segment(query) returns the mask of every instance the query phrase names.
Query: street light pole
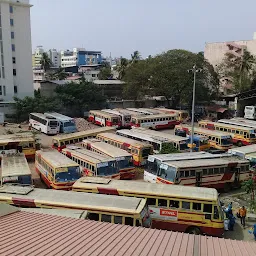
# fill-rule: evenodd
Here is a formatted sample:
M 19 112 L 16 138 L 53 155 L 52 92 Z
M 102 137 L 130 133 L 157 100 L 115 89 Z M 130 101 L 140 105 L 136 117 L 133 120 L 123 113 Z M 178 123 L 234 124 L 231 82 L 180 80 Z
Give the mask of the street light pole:
M 192 127 L 191 132 L 191 147 L 190 151 L 193 152 L 194 133 L 194 123 L 195 107 L 195 98 L 196 82 L 196 73 L 201 72 L 201 69 L 197 69 L 196 65 L 194 65 L 192 69 L 188 70 L 188 72 L 192 72 L 194 74 L 193 91 L 192 106 L 192 110 L 191 127 Z

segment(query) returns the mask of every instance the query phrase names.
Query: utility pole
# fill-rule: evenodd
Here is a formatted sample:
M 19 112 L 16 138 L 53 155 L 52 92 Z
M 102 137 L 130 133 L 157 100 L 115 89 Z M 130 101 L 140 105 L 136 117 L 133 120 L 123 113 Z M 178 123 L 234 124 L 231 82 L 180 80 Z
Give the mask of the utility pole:
M 195 98 L 196 82 L 196 73 L 200 72 L 203 70 L 201 69 L 197 69 L 196 64 L 195 64 L 192 69 L 188 70 L 189 74 L 191 71 L 194 75 L 193 90 L 192 106 L 192 110 L 191 125 L 191 147 L 190 151 L 193 152 L 194 133 L 194 123 L 195 107 Z

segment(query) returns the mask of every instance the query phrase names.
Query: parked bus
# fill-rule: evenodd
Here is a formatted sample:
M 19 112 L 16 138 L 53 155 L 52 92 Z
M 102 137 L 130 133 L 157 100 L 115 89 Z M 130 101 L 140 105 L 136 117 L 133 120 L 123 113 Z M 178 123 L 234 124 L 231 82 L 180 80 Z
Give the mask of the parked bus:
M 245 127 L 228 124 L 213 122 L 207 120 L 203 120 L 198 122 L 200 128 L 206 128 L 211 130 L 215 130 L 219 131 L 224 132 L 232 136 L 232 140 L 234 144 L 235 144 L 239 145 L 237 146 L 248 145 L 256 143 L 255 131 L 254 129 Z
M 139 113 L 143 115 L 149 115 L 160 114 L 158 112 L 156 113 L 153 112 L 142 108 L 127 108 L 127 110 L 133 111 Z
M 26 158 L 29 160 L 34 160 L 35 158 L 36 145 L 35 144 L 35 138 L 32 133 L 15 133 L 17 134 L 1 135 L 0 138 L 0 156 L 7 154 L 24 153 Z
M 121 125 L 121 127 L 126 128 L 130 128 L 131 124 L 131 114 L 127 113 L 123 112 L 125 111 L 120 111 L 113 109 L 102 109 L 101 111 L 111 114 L 112 114 L 116 115 L 120 117 Z
M 236 117 L 229 120 L 234 121 L 235 121 L 246 124 L 251 125 L 252 125 L 256 126 L 256 120 L 251 120 L 239 117 Z
M 102 179 L 84 178 L 80 178 L 73 186 L 74 191 L 86 192 L 100 194 L 112 194 L 122 196 L 127 196 L 141 198 L 146 198 L 152 220 L 152 228 L 185 232 L 196 234 L 203 234 L 222 237 L 224 233 L 224 217 L 217 191 L 215 189 L 207 188 L 201 188 L 181 186 L 170 186 L 163 184 L 152 184 L 134 181 L 124 181 L 110 180 L 105 183 Z
M 96 128 L 84 131 L 77 132 L 75 133 L 62 135 L 54 136 L 53 140 L 52 141 L 52 148 L 56 149 L 59 151 L 60 151 L 68 145 L 73 144 L 80 142 L 81 142 L 85 139 L 90 138 L 94 138 L 98 135 L 97 134 L 104 132 L 114 132 L 116 129 L 112 127 L 99 127 L 101 128 Z
M 194 133 L 195 135 L 199 135 L 207 137 L 209 139 L 210 147 L 217 149 L 228 151 L 226 150 L 230 149 L 233 145 L 232 140 L 232 136 L 227 134 L 227 133 L 214 130 L 211 130 L 202 128 L 194 127 Z M 179 126 L 175 126 L 175 134 L 178 135 L 182 136 L 191 135 L 191 130 L 192 130 L 191 126 L 183 125 L 177 125 Z
M 147 159 L 148 155 L 152 154 L 153 152 L 153 146 L 150 144 L 123 137 L 119 135 L 111 133 L 101 133 L 97 135 L 97 139 L 119 148 L 125 150 L 133 155 L 133 164 L 136 166 L 141 166 L 146 164 Z
M 249 179 L 251 175 L 249 168 L 249 161 L 245 160 L 240 160 L 237 158 L 228 157 L 230 158 L 209 159 L 191 160 L 177 161 L 165 162 L 161 164 L 156 183 L 176 184 L 178 185 L 195 186 L 210 187 L 218 189 L 223 189 L 227 191 L 232 188 L 240 187 L 241 183 Z
M 213 154 L 206 152 L 202 151 L 200 152 L 195 152 L 181 153 L 163 154 L 149 155 L 148 158 L 146 167 L 144 171 L 144 181 L 152 183 L 156 183 L 156 179 L 160 169 L 160 165 L 164 162 L 176 161 L 193 160 L 200 159 L 204 159 L 219 158 L 233 156 L 230 154 L 226 154 L 228 153 L 222 154 Z
M 103 142 L 97 139 L 86 139 L 88 140 L 83 140 L 82 145 L 83 147 L 87 148 L 87 149 L 97 153 L 102 154 L 109 157 L 115 158 L 117 164 L 117 168 L 119 171 L 120 175 L 120 179 L 131 179 L 135 178 L 135 168 L 133 164 L 133 161 L 132 154 L 124 150 L 111 145 Z
M 48 117 L 41 113 L 30 113 L 29 118 L 29 123 L 30 127 L 35 129 L 43 133 L 51 135 L 55 135 L 59 133 L 60 129 L 60 124 L 57 119 L 52 117 Z
M 183 151 L 188 150 L 187 142 L 187 138 L 182 137 L 169 134 L 168 133 L 168 138 L 166 138 L 159 136 L 154 136 L 149 133 L 145 132 L 140 132 L 142 131 L 138 129 L 132 129 L 130 130 L 118 130 L 116 133 L 119 135 L 129 138 L 137 140 L 148 143 L 152 145 L 154 149 L 154 153 L 158 153 L 161 152 L 162 148 L 165 146 L 170 145 L 172 146 L 179 151 Z M 151 131 L 148 129 L 144 129 L 149 131 Z M 155 131 L 157 132 L 155 133 L 161 133 L 159 132 Z
M 44 181 L 48 188 L 59 189 L 63 189 L 67 190 L 71 188 L 73 184 L 77 179 L 81 177 L 81 173 L 80 170 L 79 165 L 75 162 L 66 157 L 57 151 L 53 150 L 45 151 L 39 150 L 41 151 L 36 151 L 35 167 L 37 172 L 42 180 Z
M 31 170 L 30 169 L 24 154 L 22 153 L 18 153 L 16 154 L 11 154 L 5 155 L 2 157 L 2 161 L 1 165 L 2 169 L 0 175 L 1 179 L 1 183 L 9 183 L 28 184 L 32 184 Z
M 114 110 L 116 110 L 122 113 L 130 114 L 132 116 L 130 117 L 137 116 L 142 116 L 146 115 L 144 114 L 127 109 L 117 108 Z
M 250 162 L 251 171 L 252 171 L 255 177 L 256 169 L 256 152 L 248 154 L 245 155 L 245 159 L 249 160 Z
M 173 129 L 175 126 L 176 125 L 180 123 L 176 120 L 177 115 L 175 114 L 160 114 L 158 115 L 152 115 L 138 116 L 132 117 L 131 126 L 136 127 L 140 127 L 152 129 L 164 129 L 169 128 Z
M 247 154 L 256 153 L 256 146 L 255 144 L 253 145 L 244 146 L 230 149 L 229 149 L 228 153 L 230 153 L 230 154 L 243 158 L 244 160 Z
M 117 164 L 115 158 L 110 157 L 99 154 L 100 153 L 93 152 L 84 148 L 80 148 L 76 146 L 68 146 L 68 147 L 62 150 L 62 154 L 69 158 L 80 165 L 81 171 L 83 176 L 95 176 L 120 179 L 120 175 L 117 168 Z
M 121 121 L 119 115 L 112 114 L 108 113 L 98 110 L 92 110 L 88 112 L 90 113 L 89 114 L 88 121 L 100 126 L 104 127 L 108 126 L 110 127 L 119 128 L 121 125 Z
M 70 191 L 47 190 L 45 189 L 34 188 L 30 186 L 18 186 L 4 185 L 0 191 L 0 202 L 9 204 L 20 207 L 56 209 L 87 210 L 87 219 L 96 221 L 107 222 L 118 224 L 123 224 L 133 226 L 141 226 L 149 228 L 151 227 L 151 219 L 146 200 L 141 198 L 121 197 L 113 195 L 100 195 L 93 193 L 81 193 Z
M 251 128 L 255 129 L 255 133 L 256 131 L 256 124 L 251 124 L 243 122 L 237 120 L 229 119 L 221 119 L 217 121 L 220 123 L 229 124 L 239 126 Z
M 254 120 L 256 119 L 256 106 L 245 106 L 244 113 L 244 118 Z
M 163 112 L 161 113 L 172 114 L 177 114 L 178 116 L 178 121 L 183 122 L 188 121 L 189 117 L 189 112 L 185 110 L 178 110 L 163 108 L 154 108 L 157 110 Z
M 132 130 L 142 133 L 147 134 L 160 139 L 160 138 L 165 140 L 168 141 L 173 141 L 176 149 L 180 150 L 180 151 L 189 149 L 187 148 L 192 146 L 188 143 L 190 143 L 190 139 L 189 137 L 185 139 L 184 137 L 170 134 L 168 133 L 161 132 L 148 129 L 139 127 L 134 127 Z M 194 151 L 204 151 L 209 149 L 211 147 L 207 138 L 202 136 L 194 136 L 193 141 L 194 139 Z M 182 147 L 181 147 L 176 144 L 180 141 L 182 143 Z M 183 144 L 186 143 L 186 145 Z
M 77 132 L 77 128 L 75 122 L 73 118 L 67 116 L 54 112 L 45 112 L 47 113 L 43 113 L 48 117 L 49 116 L 54 118 L 59 121 L 60 125 L 60 133 L 70 133 Z

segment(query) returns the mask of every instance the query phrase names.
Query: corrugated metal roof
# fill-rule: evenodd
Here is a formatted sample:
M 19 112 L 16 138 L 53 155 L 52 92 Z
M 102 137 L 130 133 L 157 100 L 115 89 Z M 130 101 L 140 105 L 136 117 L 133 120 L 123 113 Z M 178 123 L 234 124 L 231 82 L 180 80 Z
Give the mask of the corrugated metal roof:
M 14 212 L 0 218 L 0 255 L 3 256 L 9 255 L 13 256 L 18 255 L 41 256 L 45 255 L 49 256 L 54 255 L 62 256 L 63 255 L 110 256 L 114 255 L 119 256 L 172 256 L 176 255 L 183 256 L 208 256 L 245 255 L 249 256 L 256 255 L 256 243 L 192 235 L 183 233 L 158 230 L 99 222 L 33 213 L 23 212 Z

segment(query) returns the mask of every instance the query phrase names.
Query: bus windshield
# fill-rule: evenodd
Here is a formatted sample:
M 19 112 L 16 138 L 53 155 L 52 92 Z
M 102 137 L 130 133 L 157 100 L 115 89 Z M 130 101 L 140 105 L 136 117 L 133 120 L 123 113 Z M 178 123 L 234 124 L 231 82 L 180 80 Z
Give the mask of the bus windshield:
M 124 121 L 129 122 L 130 122 L 131 118 L 131 116 L 124 116 Z
M 60 170 L 56 170 L 55 177 L 56 182 L 61 182 L 74 181 L 80 178 L 81 174 L 80 173 L 80 168 L 76 166 L 74 167 L 60 168 Z
M 255 133 L 250 133 L 250 138 L 255 138 Z
M 50 127 L 57 127 L 58 126 L 58 122 L 56 121 L 50 121 L 49 123 Z
M 122 159 L 118 160 L 117 158 L 117 161 L 119 165 L 120 170 L 121 169 L 124 168 L 132 167 L 133 165 L 132 158 L 125 158 L 127 159 Z
M 232 140 L 231 137 L 229 138 L 227 138 L 223 139 L 222 137 L 221 141 L 221 145 L 231 145 L 232 144 Z
M 143 148 L 142 151 L 142 157 L 146 157 L 151 153 L 151 149 L 149 148 Z
M 73 121 L 69 121 L 64 123 L 64 127 L 71 127 L 75 126 L 75 123 Z
M 146 170 L 150 173 L 156 175 L 157 175 L 157 165 L 156 161 L 152 162 L 151 161 L 147 161 L 147 163 Z
M 142 222 L 142 226 L 145 227 L 150 228 L 151 226 L 151 219 L 149 211 L 148 206 L 145 206 L 142 211 L 141 214 Z
M 107 176 L 112 175 L 117 173 L 117 169 L 115 165 L 115 162 L 113 161 L 109 162 L 106 162 L 97 164 L 97 175 L 100 176 Z
M 174 182 L 176 175 L 176 171 L 175 167 L 171 167 L 164 164 L 163 163 L 160 167 L 159 171 L 159 175 L 158 176 L 169 181 Z
M 112 118 L 112 123 L 114 124 L 118 124 L 118 118 Z

